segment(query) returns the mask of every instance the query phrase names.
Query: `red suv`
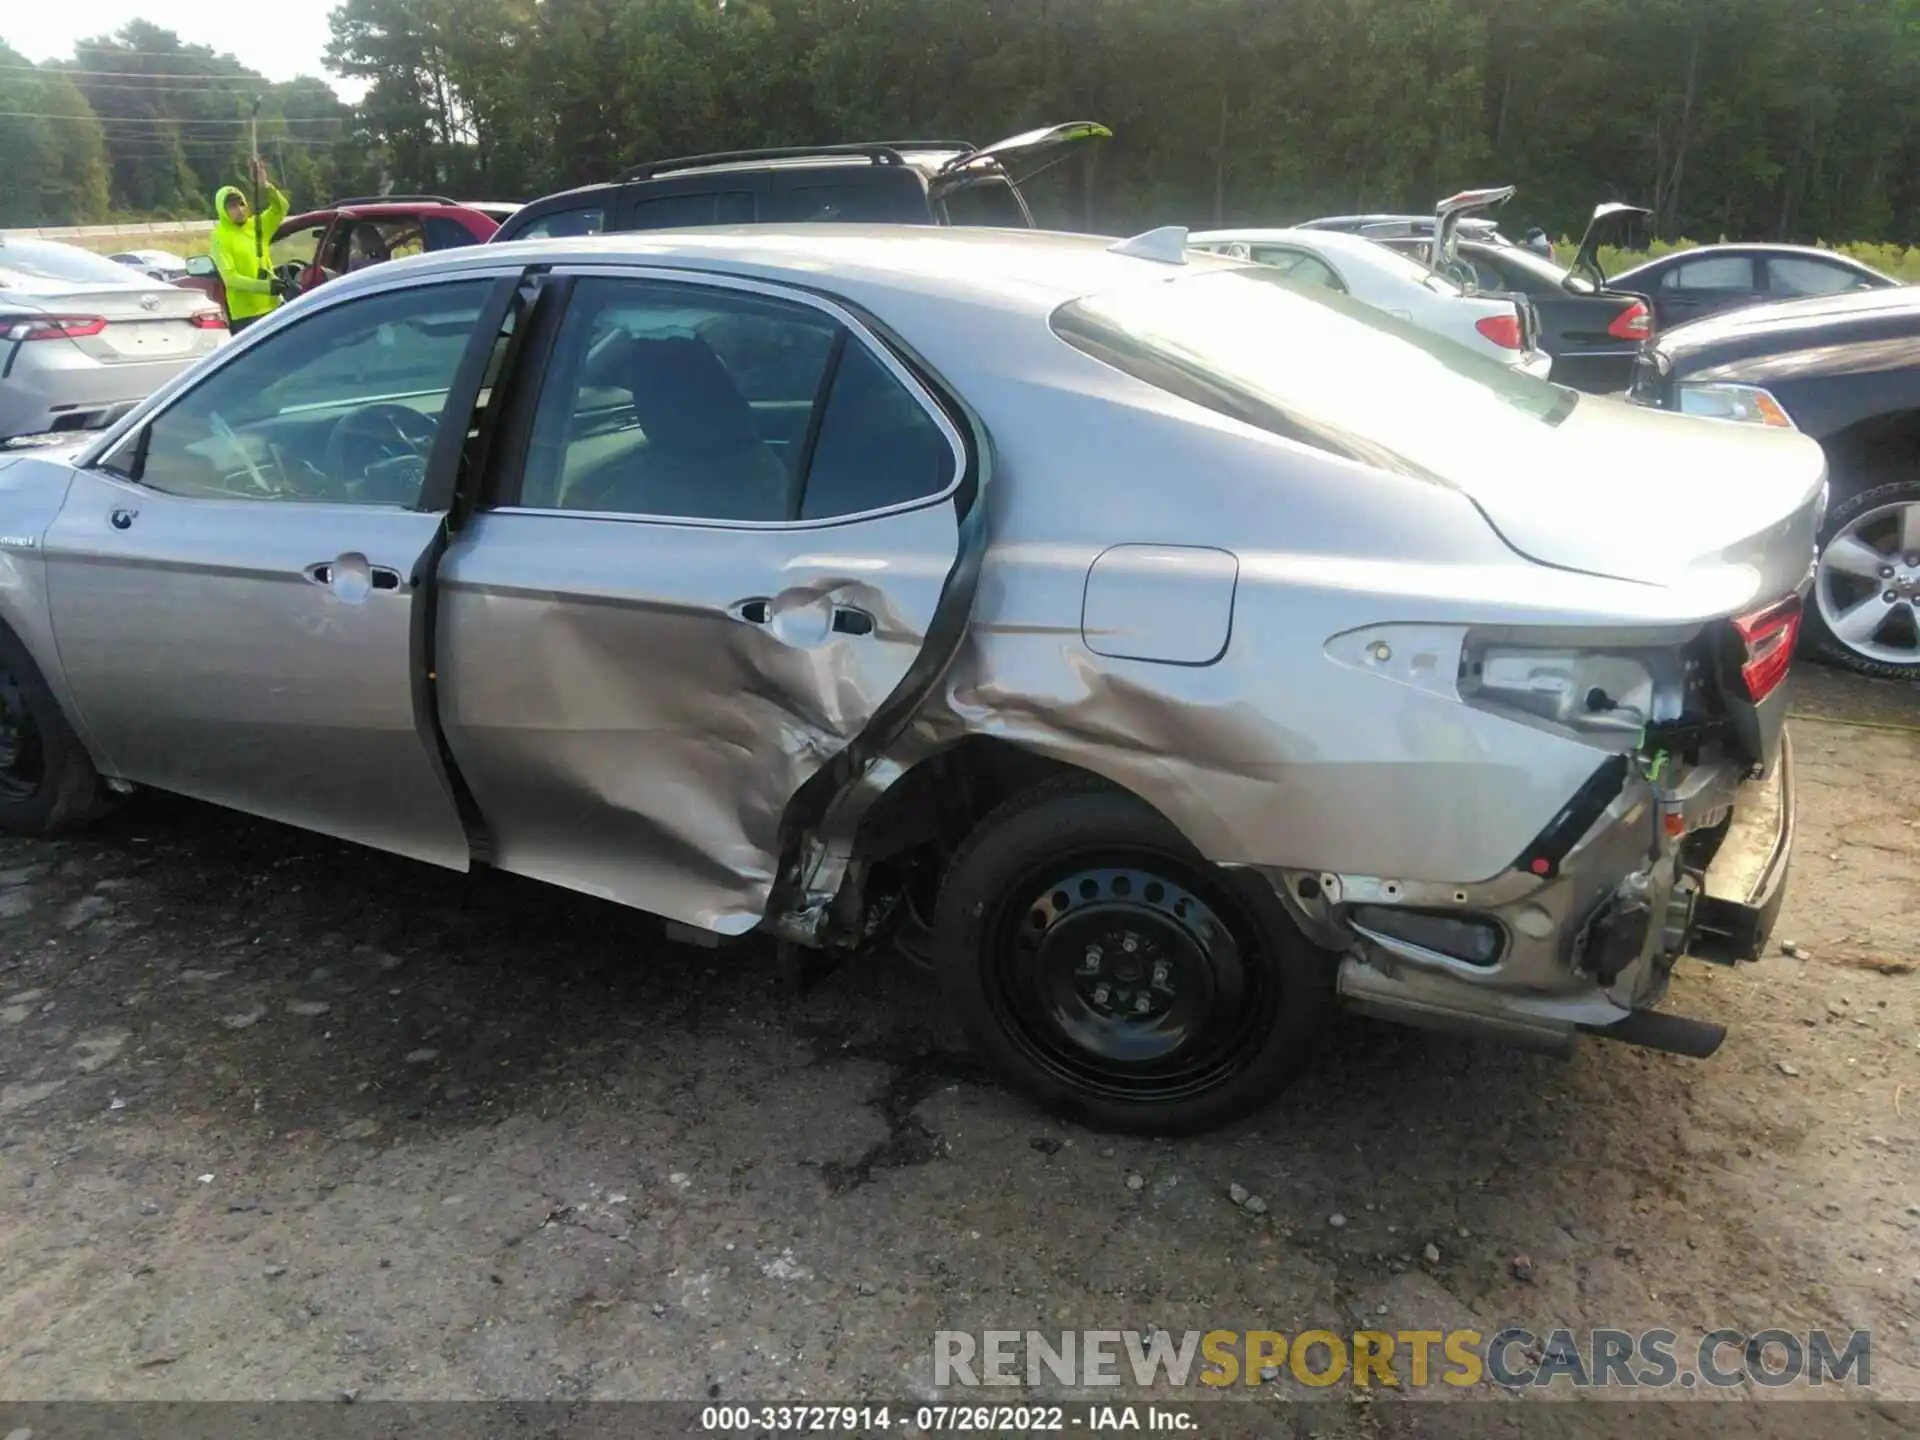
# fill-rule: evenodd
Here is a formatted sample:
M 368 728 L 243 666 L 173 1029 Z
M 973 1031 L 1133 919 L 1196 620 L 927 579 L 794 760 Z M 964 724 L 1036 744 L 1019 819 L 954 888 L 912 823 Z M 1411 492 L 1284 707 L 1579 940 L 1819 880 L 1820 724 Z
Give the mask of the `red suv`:
M 486 242 L 518 205 L 455 201 L 425 194 L 341 199 L 322 209 L 288 217 L 275 231 L 269 245 L 274 271 L 306 290 L 347 271 L 407 255 Z M 208 254 L 189 256 L 187 276 L 172 283 L 204 292 L 225 306 L 225 290 Z

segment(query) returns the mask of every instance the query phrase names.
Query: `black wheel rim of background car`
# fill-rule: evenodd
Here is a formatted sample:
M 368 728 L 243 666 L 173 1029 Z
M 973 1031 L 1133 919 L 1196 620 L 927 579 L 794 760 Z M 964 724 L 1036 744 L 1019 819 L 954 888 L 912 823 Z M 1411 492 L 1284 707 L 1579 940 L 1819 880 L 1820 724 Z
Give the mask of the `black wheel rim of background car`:
M 1102 1099 L 1149 1105 L 1180 1103 L 1222 1086 L 1248 1062 L 1273 1024 L 1280 998 L 1276 981 L 1258 952 L 1259 934 L 1229 894 L 1180 857 L 1131 849 L 1055 857 L 1009 886 L 988 930 L 987 993 L 1003 1028 L 1027 1057 L 1057 1080 Z
M 0 801 L 19 802 L 30 800 L 37 792 L 44 777 L 44 758 L 39 731 L 18 678 L 0 663 Z

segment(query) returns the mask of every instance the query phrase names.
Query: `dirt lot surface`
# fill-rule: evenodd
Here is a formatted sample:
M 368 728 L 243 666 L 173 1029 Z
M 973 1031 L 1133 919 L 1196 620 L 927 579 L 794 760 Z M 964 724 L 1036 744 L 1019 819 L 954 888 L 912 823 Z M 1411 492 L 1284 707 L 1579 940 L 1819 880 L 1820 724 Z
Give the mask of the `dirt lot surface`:
M 1055 1124 L 981 1078 L 946 1030 L 929 981 L 900 961 L 863 960 L 792 1000 L 756 943 L 718 951 L 666 943 L 646 917 L 507 877 L 459 877 L 187 803 L 144 797 L 95 834 L 58 844 L 0 841 L 0 1398 L 539 1398 L 908 1399 L 929 1396 L 936 1329 L 1495 1328 L 1872 1329 L 1874 1394 L 1920 1401 L 1920 1155 L 1920 693 L 1806 670 L 1795 725 L 1802 812 L 1792 891 L 1778 935 L 1801 951 L 1731 972 L 1688 963 L 1668 1005 L 1732 1024 L 1720 1055 L 1698 1063 L 1587 1041 L 1570 1062 L 1357 1022 L 1342 1025 L 1314 1074 L 1250 1126 L 1190 1143 L 1121 1141 Z M 1406 1429 L 1454 1407 L 1344 1405 L 1333 1430 Z M 1232 1184 L 1265 1199 L 1264 1216 L 1235 1207 Z M 1316 1396 L 1285 1375 L 1261 1393 Z

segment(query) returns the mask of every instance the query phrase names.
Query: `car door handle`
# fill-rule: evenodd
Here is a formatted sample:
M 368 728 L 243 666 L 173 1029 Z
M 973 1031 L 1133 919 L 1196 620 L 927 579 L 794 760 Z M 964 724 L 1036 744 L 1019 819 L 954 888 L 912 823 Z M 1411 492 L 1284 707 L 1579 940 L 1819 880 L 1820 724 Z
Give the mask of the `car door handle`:
M 397 590 L 401 588 L 402 578 L 399 571 L 390 567 L 374 565 L 368 567 L 371 587 L 376 590 Z M 318 585 L 331 587 L 333 583 L 335 562 L 322 561 L 308 566 L 303 573 L 308 580 Z
M 836 632 L 852 636 L 864 636 L 872 634 L 875 628 L 875 618 L 868 612 L 860 608 L 847 606 L 836 606 L 833 611 L 832 628 Z
M 871 613 L 857 607 L 835 605 L 832 610 L 830 627 L 833 632 L 853 636 L 865 636 L 874 633 L 875 621 Z M 766 597 L 751 597 L 734 603 L 727 612 L 735 618 L 756 626 L 766 626 L 772 622 L 772 601 Z

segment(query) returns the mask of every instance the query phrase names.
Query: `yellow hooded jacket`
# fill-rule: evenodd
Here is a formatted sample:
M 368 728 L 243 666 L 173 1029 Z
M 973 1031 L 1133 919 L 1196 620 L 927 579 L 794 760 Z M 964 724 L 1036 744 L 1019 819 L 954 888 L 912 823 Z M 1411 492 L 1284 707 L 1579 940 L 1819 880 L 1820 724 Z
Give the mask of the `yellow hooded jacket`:
M 268 206 L 258 217 L 258 229 L 252 216 L 241 226 L 230 221 L 225 209 L 228 196 L 244 194 L 235 186 L 219 188 L 214 198 L 216 221 L 209 244 L 211 258 L 225 287 L 229 319 L 237 321 L 264 315 L 282 303 L 272 294 L 270 261 L 267 248 L 273 234 L 288 214 L 289 203 L 285 194 L 268 184 Z

